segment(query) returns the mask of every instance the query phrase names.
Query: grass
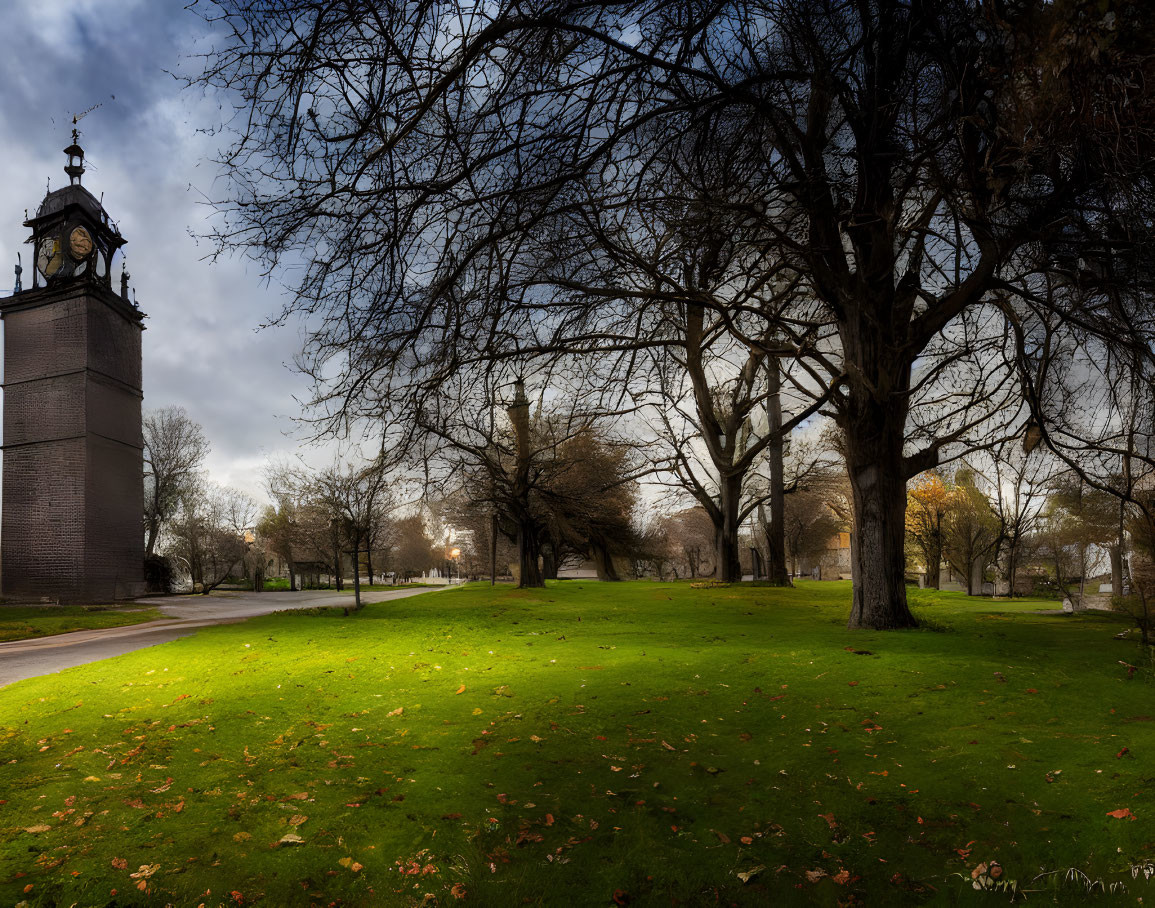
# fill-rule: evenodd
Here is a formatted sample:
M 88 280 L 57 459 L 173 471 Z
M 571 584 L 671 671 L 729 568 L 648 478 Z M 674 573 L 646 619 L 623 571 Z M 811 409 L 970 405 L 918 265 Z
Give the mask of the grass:
M 1122 624 L 1111 615 L 1038 616 L 1045 603 L 973 601 L 960 594 L 911 593 L 932 630 L 880 633 L 846 631 L 847 583 L 802 583 L 795 589 L 567 582 L 537 592 L 475 586 L 367 607 L 357 616 L 283 614 L 201 631 L 196 636 L 0 690 L 0 902 L 40 905 L 440 905 L 613 904 L 937 904 L 1007 902 L 1012 896 L 972 889 L 972 870 L 996 860 L 1004 870 L 997 884 L 1037 890 L 1060 903 L 1117 896 L 1083 893 L 1089 883 L 1126 884 L 1130 899 L 1155 897 L 1155 884 L 1131 872 L 1155 859 L 1155 710 L 1151 677 L 1118 664 L 1138 661 L 1135 645 L 1111 639 Z
M 107 628 L 131 625 L 164 618 L 163 614 L 156 608 L 128 607 L 121 605 L 86 605 L 82 606 L 0 606 L 0 642 L 55 635 L 80 630 Z

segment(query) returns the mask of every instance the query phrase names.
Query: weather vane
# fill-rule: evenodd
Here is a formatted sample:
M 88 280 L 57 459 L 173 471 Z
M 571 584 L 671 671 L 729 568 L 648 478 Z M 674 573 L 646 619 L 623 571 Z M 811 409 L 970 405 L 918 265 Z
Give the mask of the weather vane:
M 90 113 L 103 106 L 103 102 L 99 102 L 85 110 L 72 116 L 73 130 L 73 138 L 75 142 L 78 137 L 78 133 L 76 128 L 80 120 L 81 120 Z

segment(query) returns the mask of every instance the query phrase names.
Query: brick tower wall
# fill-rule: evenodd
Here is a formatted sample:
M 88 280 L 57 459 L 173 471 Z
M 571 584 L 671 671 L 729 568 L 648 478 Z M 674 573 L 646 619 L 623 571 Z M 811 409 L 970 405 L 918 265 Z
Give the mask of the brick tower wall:
M 29 291 L 3 301 L 5 329 L 5 377 L 3 511 L 0 541 L 3 545 L 2 588 L 4 597 L 17 599 L 47 597 L 69 601 L 105 601 L 143 593 L 141 386 L 141 328 L 128 307 L 110 292 L 84 284 L 70 289 Z

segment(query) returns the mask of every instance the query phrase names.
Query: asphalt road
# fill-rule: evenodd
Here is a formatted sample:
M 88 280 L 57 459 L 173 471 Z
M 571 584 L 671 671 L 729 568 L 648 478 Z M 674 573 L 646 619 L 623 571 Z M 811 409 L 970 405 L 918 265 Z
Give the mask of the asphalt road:
M 281 610 L 353 604 L 352 594 L 327 591 L 252 593 L 215 593 L 209 596 L 197 595 L 136 600 L 141 604 L 157 606 L 168 618 L 131 626 L 81 631 L 46 637 L 0 643 L 0 686 L 86 664 L 188 636 L 200 627 L 240 622 L 250 618 Z M 364 602 L 375 603 L 433 592 L 443 588 L 420 588 L 412 590 L 366 592 L 361 595 Z

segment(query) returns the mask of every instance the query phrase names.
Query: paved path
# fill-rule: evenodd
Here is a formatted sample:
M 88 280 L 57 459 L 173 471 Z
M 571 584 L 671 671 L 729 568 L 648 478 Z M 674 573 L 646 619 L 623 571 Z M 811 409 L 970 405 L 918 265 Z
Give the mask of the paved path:
M 326 591 L 260 593 L 215 593 L 207 597 L 200 595 L 136 600 L 141 604 L 157 606 L 168 618 L 130 626 L 80 631 L 45 637 L 0 643 L 0 686 L 24 679 L 52 673 L 188 636 L 200 627 L 238 622 L 279 610 L 334 606 L 353 606 L 352 594 Z M 443 588 L 363 592 L 362 602 L 375 603 L 437 591 Z

